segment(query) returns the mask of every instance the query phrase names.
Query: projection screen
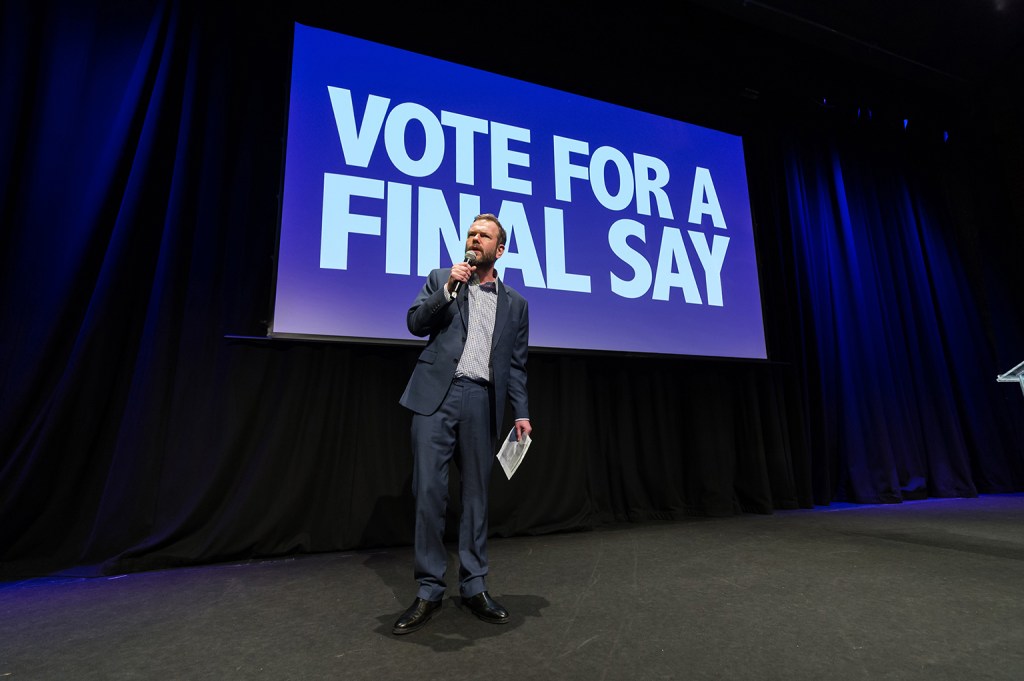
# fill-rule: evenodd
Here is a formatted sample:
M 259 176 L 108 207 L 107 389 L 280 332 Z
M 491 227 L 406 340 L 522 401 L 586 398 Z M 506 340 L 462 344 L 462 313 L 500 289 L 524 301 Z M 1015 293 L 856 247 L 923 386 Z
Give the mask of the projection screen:
M 296 23 L 295 29 L 271 337 L 336 339 L 392 343 L 422 342 L 406 329 L 406 313 L 429 271 L 464 259 L 466 230 L 476 213 L 496 212 L 509 235 L 505 253 L 497 262 L 501 279 L 529 300 L 531 348 L 766 359 L 754 239 L 741 137 Z

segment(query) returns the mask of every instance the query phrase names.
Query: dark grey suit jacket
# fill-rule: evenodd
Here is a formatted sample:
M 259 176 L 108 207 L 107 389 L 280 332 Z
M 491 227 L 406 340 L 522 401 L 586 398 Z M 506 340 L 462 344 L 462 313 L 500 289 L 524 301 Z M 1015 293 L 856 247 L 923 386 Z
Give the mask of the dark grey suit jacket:
M 450 274 L 450 267 L 432 271 L 407 314 L 407 325 L 412 334 L 419 337 L 430 336 L 421 354 L 399 403 L 418 414 L 429 415 L 439 407 L 451 384 L 468 335 L 468 293 L 463 289 L 454 301 L 447 301 L 444 289 Z M 497 434 L 507 399 L 511 405 L 514 419 L 529 418 L 526 369 L 529 329 L 527 300 L 499 280 L 496 288 L 498 297 L 494 330 L 492 338 L 491 364 L 493 385 L 492 420 L 491 426 L 492 434 Z

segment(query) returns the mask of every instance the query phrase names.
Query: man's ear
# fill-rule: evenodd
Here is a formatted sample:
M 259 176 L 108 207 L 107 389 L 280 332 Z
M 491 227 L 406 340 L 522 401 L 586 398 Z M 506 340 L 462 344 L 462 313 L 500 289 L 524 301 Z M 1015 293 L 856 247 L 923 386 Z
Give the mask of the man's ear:
M 499 244 L 496 251 L 495 259 L 500 258 L 503 253 L 505 249 L 505 245 L 503 244 Z

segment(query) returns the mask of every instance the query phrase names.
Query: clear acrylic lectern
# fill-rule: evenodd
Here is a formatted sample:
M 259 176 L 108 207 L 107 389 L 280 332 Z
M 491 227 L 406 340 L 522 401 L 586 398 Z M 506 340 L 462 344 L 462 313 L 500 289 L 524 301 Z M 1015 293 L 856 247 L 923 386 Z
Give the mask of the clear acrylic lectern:
M 1009 382 L 1020 383 L 1023 392 L 1024 390 L 1024 362 L 1022 362 L 1003 374 L 997 376 L 997 381 L 1002 382 Z

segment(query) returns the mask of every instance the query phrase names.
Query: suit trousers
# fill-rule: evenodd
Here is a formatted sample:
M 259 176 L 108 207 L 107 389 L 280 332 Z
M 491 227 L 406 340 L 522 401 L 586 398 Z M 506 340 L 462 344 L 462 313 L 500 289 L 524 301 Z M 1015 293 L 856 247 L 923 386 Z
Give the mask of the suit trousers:
M 413 493 L 415 498 L 414 571 L 419 584 L 418 597 L 432 601 L 443 599 L 446 589 L 447 552 L 444 545 L 445 520 L 449 497 L 449 469 L 454 456 L 461 475 L 461 511 L 458 540 L 460 595 L 468 598 L 486 590 L 489 481 L 493 462 L 489 390 L 487 386 L 466 379 L 456 378 L 438 409 L 430 415 L 414 414 L 412 419 L 413 475 Z

